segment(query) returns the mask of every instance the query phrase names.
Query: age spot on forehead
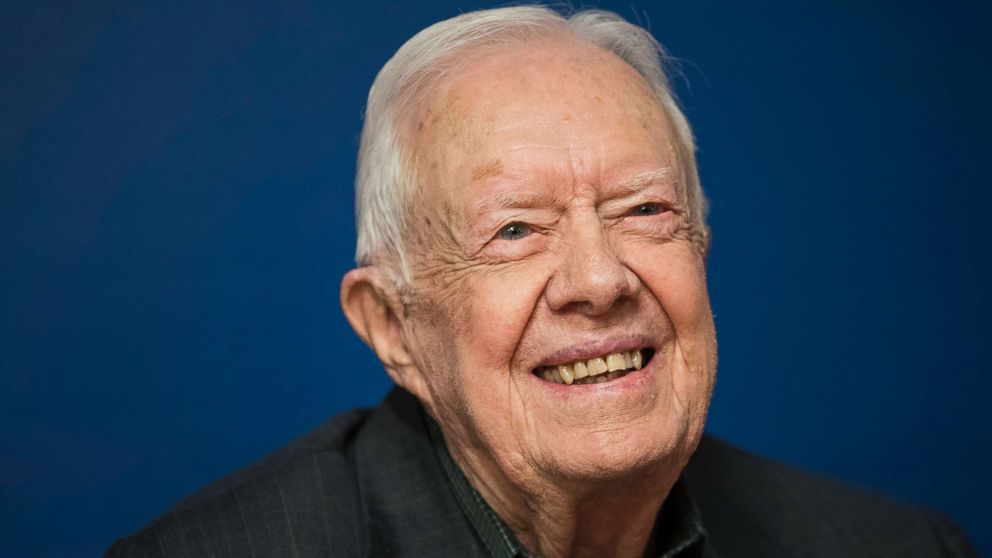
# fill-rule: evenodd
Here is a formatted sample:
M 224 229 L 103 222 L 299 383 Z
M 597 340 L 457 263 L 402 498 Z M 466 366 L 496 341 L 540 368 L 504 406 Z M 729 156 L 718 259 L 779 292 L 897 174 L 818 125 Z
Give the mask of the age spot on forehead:
M 482 179 L 501 174 L 503 171 L 502 162 L 498 159 L 496 159 L 486 165 L 482 165 L 473 169 L 471 173 L 471 180 L 474 182 Z

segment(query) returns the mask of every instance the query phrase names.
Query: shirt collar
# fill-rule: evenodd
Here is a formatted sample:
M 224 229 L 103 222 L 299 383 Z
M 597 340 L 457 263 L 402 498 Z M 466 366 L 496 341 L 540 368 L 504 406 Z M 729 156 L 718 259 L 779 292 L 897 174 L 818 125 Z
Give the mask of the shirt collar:
M 492 558 L 534 558 L 476 490 L 471 485 L 449 453 L 439 426 L 431 417 L 426 416 L 432 442 L 455 497 Z M 681 477 L 672 488 L 657 517 L 653 535 L 655 550 L 653 554 L 659 558 L 693 557 L 700 556 L 705 537 L 705 533 L 698 509 Z

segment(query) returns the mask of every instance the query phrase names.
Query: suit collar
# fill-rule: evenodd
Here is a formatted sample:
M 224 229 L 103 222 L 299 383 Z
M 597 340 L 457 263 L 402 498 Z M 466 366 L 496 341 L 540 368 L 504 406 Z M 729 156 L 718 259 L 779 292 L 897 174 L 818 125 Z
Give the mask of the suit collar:
M 387 396 L 382 405 L 375 409 L 356 436 L 353 448 L 358 482 L 367 528 L 367 556 L 395 555 L 426 556 L 482 556 L 484 552 L 445 480 L 445 474 L 436 456 L 427 428 L 426 417 L 419 402 L 405 390 L 395 388 Z

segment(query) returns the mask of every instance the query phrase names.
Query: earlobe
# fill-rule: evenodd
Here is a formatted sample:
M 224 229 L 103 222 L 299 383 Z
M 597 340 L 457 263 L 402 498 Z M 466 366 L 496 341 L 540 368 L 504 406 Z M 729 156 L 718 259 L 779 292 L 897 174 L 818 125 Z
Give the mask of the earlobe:
M 402 324 L 394 308 L 399 302 L 393 286 L 375 266 L 369 266 L 351 270 L 344 276 L 341 286 L 341 302 L 343 310 L 353 329 L 386 365 L 406 365 L 409 361 L 402 338 Z
M 342 280 L 340 297 L 343 310 L 351 326 L 359 336 L 376 354 L 385 367 L 387 372 L 394 381 L 423 400 L 428 395 L 423 376 L 412 359 L 405 339 L 402 307 L 396 287 L 381 269 L 375 266 L 366 266 L 349 271 Z

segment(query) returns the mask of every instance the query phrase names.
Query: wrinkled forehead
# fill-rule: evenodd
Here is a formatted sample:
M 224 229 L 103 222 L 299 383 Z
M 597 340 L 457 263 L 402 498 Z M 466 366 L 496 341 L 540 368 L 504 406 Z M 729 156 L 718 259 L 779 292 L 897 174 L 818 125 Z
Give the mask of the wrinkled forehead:
M 629 159 L 673 159 L 671 127 L 662 107 L 642 76 L 619 57 L 597 46 L 568 39 L 552 38 L 482 47 L 462 57 L 431 84 L 405 114 L 401 125 L 422 192 L 417 198 L 426 201 L 440 194 L 463 193 L 470 182 L 506 171 L 530 171 L 537 152 L 572 148 L 608 135 L 614 140 L 619 133 L 624 141 L 612 143 L 622 147 L 603 153 L 621 167 Z

